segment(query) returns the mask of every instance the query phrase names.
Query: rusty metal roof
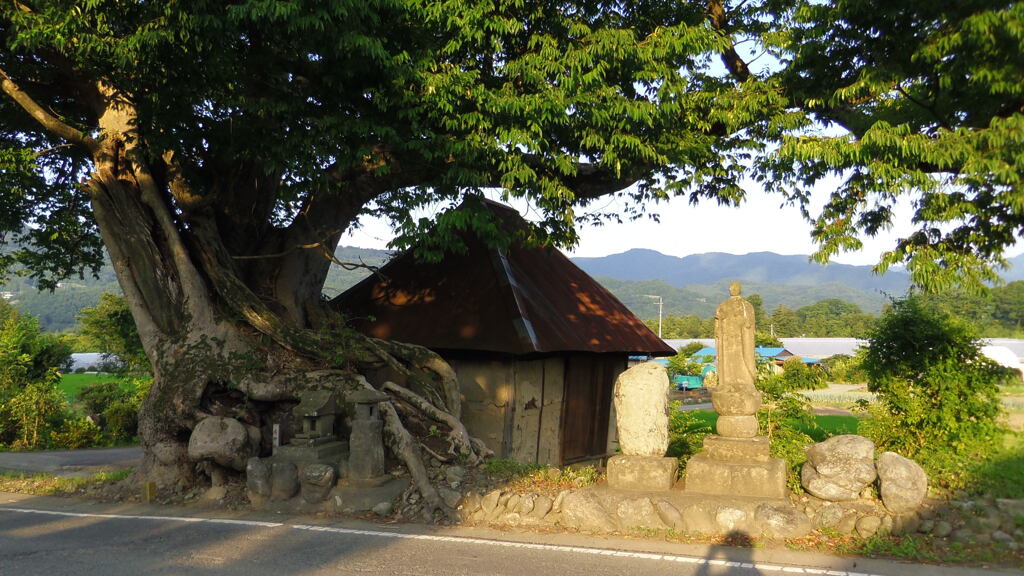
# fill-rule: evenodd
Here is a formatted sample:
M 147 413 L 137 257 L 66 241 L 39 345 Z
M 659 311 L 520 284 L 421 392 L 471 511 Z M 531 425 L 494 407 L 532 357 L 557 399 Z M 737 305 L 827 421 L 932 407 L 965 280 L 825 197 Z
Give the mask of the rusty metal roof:
M 556 250 L 538 247 L 513 246 L 506 251 L 491 249 L 475 238 L 465 238 L 467 249 L 464 254 L 449 254 L 439 263 L 417 263 L 410 250 L 397 256 L 375 274 L 338 296 L 331 305 L 349 315 L 351 326 L 367 335 L 422 345 L 435 350 L 485 351 L 521 355 L 569 351 L 582 352 L 672 355 L 676 353 L 607 290 Z M 485 203 L 504 219 L 513 217 L 525 225 L 518 213 L 506 206 L 489 201 Z

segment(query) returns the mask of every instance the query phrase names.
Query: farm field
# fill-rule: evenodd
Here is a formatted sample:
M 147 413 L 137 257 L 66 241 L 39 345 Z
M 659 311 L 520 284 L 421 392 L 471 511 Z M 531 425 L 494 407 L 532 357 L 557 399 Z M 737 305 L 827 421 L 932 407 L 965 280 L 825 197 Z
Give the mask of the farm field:
M 77 401 L 80 391 L 85 387 L 93 384 L 97 384 L 120 381 L 122 378 L 116 375 L 99 373 L 71 373 L 62 375 L 58 386 L 65 395 L 69 404 L 73 404 Z

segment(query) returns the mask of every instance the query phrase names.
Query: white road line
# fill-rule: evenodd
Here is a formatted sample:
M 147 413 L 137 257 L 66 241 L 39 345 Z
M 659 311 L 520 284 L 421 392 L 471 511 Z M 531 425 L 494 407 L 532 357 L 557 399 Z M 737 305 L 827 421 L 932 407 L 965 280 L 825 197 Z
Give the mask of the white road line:
M 797 567 L 754 562 L 741 562 L 680 555 L 673 555 L 547 544 L 512 542 L 469 537 L 413 534 L 342 528 L 338 527 L 232 519 L 85 513 L 6 507 L 0 507 L 0 511 L 57 516 L 89 518 L 143 520 L 157 520 L 196 523 L 223 524 L 269 528 L 282 527 L 299 530 L 361 536 L 437 542 L 450 542 L 495 547 L 503 547 L 621 557 L 646 560 L 657 560 L 699 565 L 749 569 L 762 573 L 771 572 L 787 574 L 826 574 L 830 576 L 882 576 L 876 574 Z

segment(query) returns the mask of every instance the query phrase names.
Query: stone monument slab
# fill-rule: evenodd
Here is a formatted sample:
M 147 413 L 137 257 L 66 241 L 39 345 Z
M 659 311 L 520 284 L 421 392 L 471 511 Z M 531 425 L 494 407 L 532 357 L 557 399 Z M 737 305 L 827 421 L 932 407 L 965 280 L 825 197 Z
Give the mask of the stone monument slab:
M 630 368 L 617 377 L 614 388 L 614 402 L 618 439 L 621 451 L 624 455 L 663 457 L 668 449 L 668 393 L 670 384 L 665 368 L 658 363 L 648 362 Z
M 607 484 L 612 488 L 624 490 L 649 491 L 658 491 L 671 489 L 676 479 L 679 462 L 678 458 L 664 457 L 617 455 L 610 458 L 607 463 L 606 470 Z
M 708 454 L 700 453 L 690 458 L 687 463 L 685 486 L 686 491 L 718 495 L 758 497 L 763 498 L 783 498 L 787 497 L 786 480 L 786 465 L 784 459 L 770 458 L 764 461 L 729 461 L 712 459 Z
M 731 438 L 719 436 L 707 436 L 704 441 L 704 451 L 711 459 L 726 461 L 766 461 L 770 459 L 770 445 L 767 437 L 741 438 Z

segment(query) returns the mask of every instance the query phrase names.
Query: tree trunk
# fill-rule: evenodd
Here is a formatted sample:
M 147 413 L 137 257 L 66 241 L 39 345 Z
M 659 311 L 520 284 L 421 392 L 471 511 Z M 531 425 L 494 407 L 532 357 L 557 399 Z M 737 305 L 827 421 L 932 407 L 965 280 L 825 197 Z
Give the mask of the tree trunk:
M 160 488 L 182 490 L 204 480 L 200 463 L 189 460 L 188 445 L 193 428 L 209 415 L 232 417 L 261 432 L 260 456 L 269 456 L 271 420 L 288 416 L 303 390 L 330 388 L 342 394 L 368 384 L 351 368 L 389 366 L 405 374 L 417 392 L 394 386 L 384 388 L 428 419 L 450 429 L 451 453 L 468 462 L 478 462 L 487 452 L 481 441 L 469 437 L 459 419 L 460 401 L 454 371 L 435 354 L 419 347 L 368 339 L 343 329 L 329 335 L 310 330 L 311 318 L 332 313 L 320 305 L 320 291 L 327 267 L 322 255 L 311 250 L 332 252 L 338 236 L 327 237 L 327 244 L 263 259 L 251 266 L 230 253 L 215 216 L 201 208 L 172 214 L 152 173 L 174 171 L 137 162 L 129 143 L 110 137 L 97 157 L 97 170 L 90 181 L 94 210 L 121 286 L 129 304 L 154 371 L 154 383 L 140 411 L 139 431 L 145 454 L 132 480 L 155 482 Z M 427 505 L 424 513 L 450 516 L 424 469 L 422 447 L 403 425 L 394 408 L 385 407 L 385 443 L 410 472 Z M 233 398 L 226 403 L 211 399 L 217 395 Z M 170 188 L 186 183 L 172 180 Z
M 260 160 L 231 149 L 203 151 L 204 159 L 180 160 L 174 151 L 151 149 L 140 131 L 131 97 L 102 79 L 91 83 L 71 74 L 71 80 L 97 123 L 87 131 L 72 128 L 5 77 L 0 87 L 46 130 L 89 153 L 95 170 L 83 184 L 90 197 L 95 218 L 154 372 L 154 382 L 138 417 L 144 457 L 132 480 L 152 481 L 162 488 L 185 488 L 202 479 L 204 466 L 189 459 L 188 444 L 196 425 L 209 415 L 232 417 L 247 427 L 250 441 L 257 435 L 259 455 L 269 455 L 270 420 L 288 417 L 303 391 L 330 389 L 342 395 L 370 385 L 357 371 L 387 366 L 407 375 L 409 388 L 391 387 L 405 408 L 451 429 L 451 453 L 476 463 L 485 451 L 481 442 L 469 437 L 459 420 L 460 400 L 453 370 L 437 355 L 419 347 L 372 340 L 345 329 L 322 303 L 321 291 L 338 238 L 367 204 L 386 192 L 420 183 L 421 173 L 382 168 L 387 155 L 372 155 L 361 165 L 327 170 L 306 196 L 290 223 L 281 226 L 277 194 L 283 175 L 264 168 Z M 426 513 L 450 513 L 431 485 L 422 462 L 423 447 L 408 431 L 393 406 L 384 406 L 386 444 L 408 468 L 429 506 Z

